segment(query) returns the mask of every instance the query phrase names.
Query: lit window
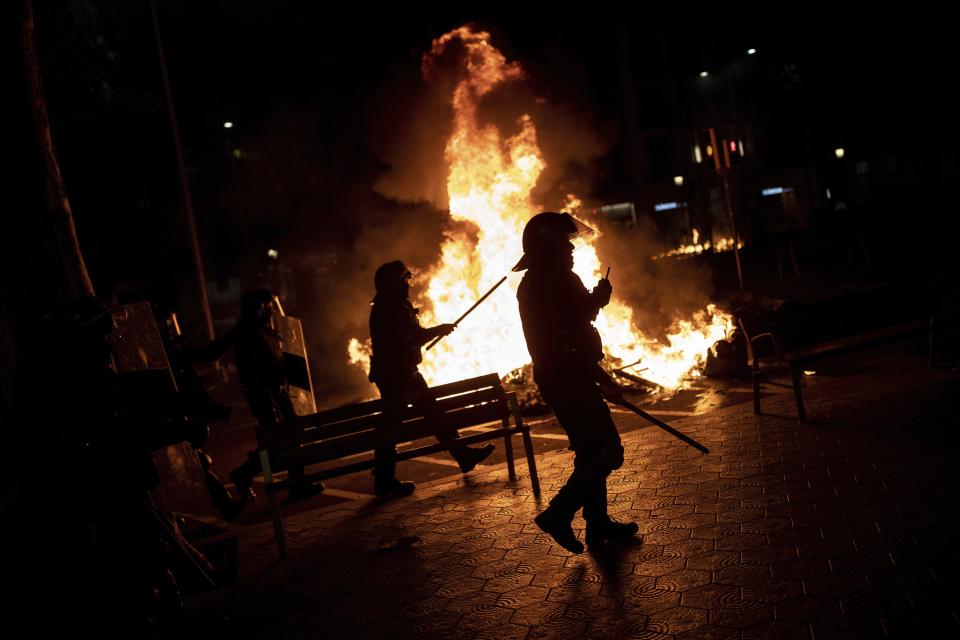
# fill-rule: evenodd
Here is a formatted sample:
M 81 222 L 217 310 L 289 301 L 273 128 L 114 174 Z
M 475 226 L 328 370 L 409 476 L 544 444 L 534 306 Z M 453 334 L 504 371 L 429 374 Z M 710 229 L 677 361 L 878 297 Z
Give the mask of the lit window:
M 677 202 L 667 202 L 663 203 L 657 203 L 654 208 L 656 212 L 671 210 L 679 208 L 680 204 Z

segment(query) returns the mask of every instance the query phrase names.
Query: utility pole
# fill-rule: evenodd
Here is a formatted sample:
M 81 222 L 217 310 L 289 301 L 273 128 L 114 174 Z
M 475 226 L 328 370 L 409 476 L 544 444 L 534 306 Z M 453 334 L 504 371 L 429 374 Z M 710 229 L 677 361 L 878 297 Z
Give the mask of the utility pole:
M 200 248 L 190 189 L 186 171 L 182 148 L 172 95 L 170 86 L 158 21 L 155 0 L 150 0 L 150 6 L 152 23 L 158 54 L 167 110 L 173 138 L 178 168 L 182 202 L 187 218 L 193 252 L 202 309 L 209 339 L 213 340 L 215 336 L 212 315 L 209 304 L 204 265 Z
M 729 162 L 721 168 L 721 173 L 725 202 L 729 223 L 732 229 L 734 244 L 733 248 L 738 277 L 739 289 L 742 293 L 745 288 L 739 249 L 740 241 L 731 199 L 728 175 L 731 169 Z M 730 100 L 733 129 L 733 140 L 739 140 L 736 104 L 734 97 L 733 87 L 728 64 L 725 69 L 725 73 Z M 730 153 L 729 149 L 724 149 L 725 156 Z

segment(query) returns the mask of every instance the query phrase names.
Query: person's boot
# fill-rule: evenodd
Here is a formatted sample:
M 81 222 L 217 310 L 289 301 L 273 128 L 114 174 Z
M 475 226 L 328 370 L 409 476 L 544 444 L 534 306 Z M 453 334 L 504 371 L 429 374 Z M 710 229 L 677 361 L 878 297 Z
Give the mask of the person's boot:
M 552 505 L 534 518 L 534 522 L 541 530 L 550 535 L 555 542 L 565 549 L 573 553 L 580 553 L 584 552 L 584 546 L 576 537 L 571 526 L 572 514 L 563 513 Z
M 288 491 L 288 498 L 292 501 L 305 499 L 317 495 L 326 489 L 322 482 L 317 481 L 315 482 L 304 482 L 292 485 Z
M 382 481 L 378 479 L 375 480 L 374 493 L 380 497 L 403 497 L 411 495 L 415 489 L 416 485 L 410 481 L 404 481 L 393 479 Z
M 219 509 L 225 520 L 230 522 L 236 519 L 247 505 L 248 501 L 243 499 L 236 499 L 222 505 Z
M 490 456 L 495 449 L 494 444 L 488 444 L 481 448 L 474 448 L 466 447 L 450 452 L 457 462 L 462 473 L 467 473 L 475 468 L 481 462 Z
M 629 539 L 635 536 L 639 529 L 638 525 L 634 522 L 622 523 L 612 519 L 608 519 L 604 521 L 594 522 L 588 521 L 586 529 L 586 542 L 588 546 L 595 546 L 603 544 L 607 542 L 617 542 Z
M 246 463 L 230 472 L 229 476 L 234 485 L 238 498 L 246 502 L 252 501 L 257 496 L 252 487 L 254 479 L 248 468 Z

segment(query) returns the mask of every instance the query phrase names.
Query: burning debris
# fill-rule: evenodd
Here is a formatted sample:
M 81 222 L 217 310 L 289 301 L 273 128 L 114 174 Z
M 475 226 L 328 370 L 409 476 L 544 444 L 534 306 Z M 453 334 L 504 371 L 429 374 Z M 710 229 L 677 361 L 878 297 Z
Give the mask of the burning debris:
M 491 44 L 489 33 L 462 27 L 437 38 L 423 60 L 423 76 L 429 79 L 442 58 L 458 45 L 463 51 L 463 69 L 452 94 L 453 130 L 444 150 L 448 167 L 447 188 L 451 221 L 458 223 L 445 233 L 439 262 L 425 272 L 418 283 L 424 292 L 418 302 L 425 327 L 458 317 L 505 275 L 510 289 L 515 293 L 521 277 L 509 271 L 519 256 L 524 224 L 544 206 L 533 201 L 531 193 L 547 164 L 538 145 L 536 128 L 531 116 L 524 114 L 516 121 L 517 132 L 506 138 L 495 125 L 481 122 L 478 113 L 482 99 L 496 89 L 524 78 L 518 63 L 510 62 Z M 712 344 L 729 336 L 734 327 L 731 316 L 711 305 L 686 319 L 676 318 L 662 341 L 647 337 L 634 325 L 632 308 L 616 297 L 601 312 L 595 324 L 602 337 L 610 368 L 624 368 L 625 363 L 642 361 L 645 368 L 640 385 L 675 389 L 688 378 L 698 376 Z M 465 320 L 462 327 L 426 354 L 420 370 L 431 385 L 486 373 L 522 371 L 529 360 L 514 296 L 502 289 L 492 295 Z M 595 246 L 596 233 L 591 242 L 576 250 L 574 270 L 585 283 L 598 280 L 603 271 Z M 348 348 L 350 362 L 365 369 L 369 367 L 370 345 L 353 337 Z M 580 204 L 575 195 L 567 195 L 566 210 L 575 211 Z
M 667 257 L 680 256 L 697 255 L 707 252 L 719 253 L 733 250 L 735 241 L 732 237 L 720 238 L 716 243 L 712 243 L 708 240 L 701 243 L 698 230 L 695 227 L 692 231 L 690 244 L 683 243 L 675 248 L 651 257 L 654 260 L 662 259 Z M 735 243 L 737 250 L 743 248 L 743 242 L 741 241 Z
M 533 377 L 533 365 L 528 363 L 508 373 L 503 379 L 504 388 L 509 392 L 515 393 L 522 411 L 524 415 L 535 415 L 550 411 L 540 394 Z M 614 368 L 608 365 L 603 367 L 608 373 L 617 378 L 625 394 L 636 396 L 659 392 L 663 388 L 633 372 L 625 371 L 631 367 Z

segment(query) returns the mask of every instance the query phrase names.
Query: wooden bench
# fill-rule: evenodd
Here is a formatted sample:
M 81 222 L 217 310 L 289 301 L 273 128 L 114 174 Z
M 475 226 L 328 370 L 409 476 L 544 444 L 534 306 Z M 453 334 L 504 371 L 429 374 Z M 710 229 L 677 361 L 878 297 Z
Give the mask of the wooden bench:
M 372 453 L 376 447 L 412 442 L 433 436 L 437 431 L 436 420 L 441 421 L 442 427 L 461 429 L 499 420 L 500 426 L 444 442 L 437 442 L 397 452 L 394 457 L 398 462 L 446 450 L 457 445 L 466 445 L 503 438 L 509 479 L 516 480 L 512 441 L 512 435 L 522 435 L 533 493 L 539 497 L 540 490 L 529 427 L 524 426 L 515 394 L 505 392 L 498 375 L 489 374 L 478 377 L 429 388 L 429 394 L 436 402 L 435 413 L 429 421 L 422 411 L 410 405 L 400 424 L 386 424 L 382 399 L 359 403 L 292 419 L 276 425 L 257 428 L 257 438 L 264 479 L 281 557 L 286 555 L 284 531 L 276 493 L 290 487 L 290 480 L 279 480 L 275 477 L 278 471 L 289 469 L 293 465 L 310 465 L 342 459 L 359 454 L 370 453 L 369 457 L 356 461 L 345 461 L 333 467 L 304 474 L 306 481 L 315 481 L 374 468 L 375 463 Z
M 802 392 L 803 371 L 817 361 L 927 334 L 930 367 L 934 365 L 934 348 L 936 307 L 934 295 L 924 285 L 918 289 L 901 283 L 874 287 L 844 297 L 797 305 L 792 308 L 764 314 L 740 315 L 738 322 L 747 344 L 747 355 L 752 367 L 754 414 L 760 414 L 760 384 L 767 372 L 779 369 L 789 369 L 800 423 L 807 422 Z M 773 356 L 770 366 L 760 367 L 763 355 Z M 770 347 L 763 353 L 763 346 Z

